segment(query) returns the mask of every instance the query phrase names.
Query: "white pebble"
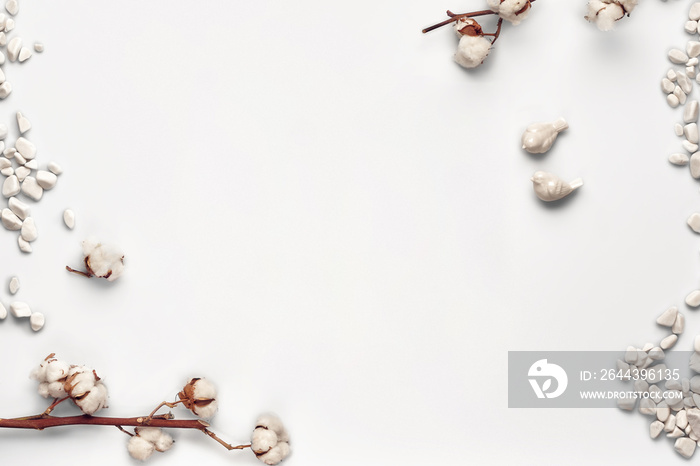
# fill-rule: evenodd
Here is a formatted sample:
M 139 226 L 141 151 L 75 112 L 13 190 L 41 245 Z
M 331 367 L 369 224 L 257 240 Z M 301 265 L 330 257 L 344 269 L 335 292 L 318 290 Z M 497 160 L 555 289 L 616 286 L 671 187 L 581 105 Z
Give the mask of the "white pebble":
M 15 161 L 20 165 L 22 165 L 26 164 L 27 160 L 18 152 L 15 152 L 14 157 Z
M 656 361 L 664 359 L 665 355 L 663 350 L 659 347 L 654 347 L 653 349 L 649 351 L 649 357 L 652 361 Z
M 700 105 L 697 100 L 690 100 L 684 108 L 683 117 L 684 123 L 692 123 L 697 122 L 700 108 Z
M 8 57 L 11 62 L 15 62 L 19 55 L 20 51 L 22 47 L 22 40 L 20 37 L 16 37 L 11 39 L 7 45 L 7 51 Z M 669 56 L 670 58 L 670 51 Z
M 674 445 L 674 449 L 682 456 L 685 458 L 691 458 L 693 455 L 696 448 L 696 442 L 689 438 L 683 437 L 677 439 Z
M 14 174 L 6 178 L 3 184 L 2 193 L 4 197 L 10 197 L 15 195 L 19 193 L 20 189 L 19 180 Z
M 12 165 L 11 161 L 9 159 L 2 157 L 0 157 L 0 169 L 11 167 Z
M 28 168 L 24 166 L 20 166 L 15 170 L 15 174 L 20 182 L 24 181 L 25 178 L 31 173 L 31 169 Z
M 0 304 L 0 320 L 2 320 L 6 318 L 8 314 L 8 313 L 5 307 L 1 302 Z
M 641 414 L 648 415 L 655 415 L 656 409 L 656 404 L 649 398 L 643 398 L 640 402 L 638 410 Z
M 680 428 L 680 429 L 684 429 L 687 427 L 688 423 L 687 418 L 687 414 L 685 410 L 680 410 L 676 415 L 676 426 Z
M 0 123 L 0 140 L 4 140 L 7 136 L 9 131 L 8 127 L 4 123 Z
M 686 22 L 684 27 L 685 31 L 689 34 L 695 34 L 697 31 L 698 22 L 690 20 Z
M 686 304 L 691 307 L 696 307 L 700 306 L 700 290 L 695 290 L 688 294 L 685 299 Z
M 672 63 L 677 64 L 685 64 L 689 58 L 682 50 L 673 48 L 668 53 L 668 57 Z M 8 52 L 9 50 L 9 44 L 8 46 Z M 19 39 L 21 45 L 21 38 L 20 40 Z M 12 42 L 10 40 L 10 45 Z M 14 40 L 19 38 L 15 38 Z
M 43 314 L 39 312 L 35 312 L 31 314 L 30 319 L 30 325 L 33 331 L 38 331 L 42 329 L 45 323 L 45 318 Z
M 665 424 L 658 420 L 656 420 L 650 424 L 650 428 L 649 429 L 650 433 L 650 437 L 653 439 L 657 438 L 663 430 Z
M 0 46 L 5 46 L 7 43 L 7 39 L 6 35 L 4 31 L 0 31 Z M 4 62 L 4 54 L 3 56 L 3 64 Z M 1 27 L 0 29 L 2 29 Z
M 690 153 L 694 153 L 698 151 L 698 145 L 690 142 L 686 140 L 682 142 L 682 146 Z
M 21 236 L 24 240 L 28 242 L 32 242 L 36 240 L 38 236 L 38 234 L 33 217 L 28 217 L 23 221 L 21 229 Z
M 22 134 L 23 134 L 31 129 L 31 124 L 29 120 L 20 112 L 17 112 L 16 116 L 18 127 L 21 135 Z
M 20 219 L 24 220 L 31 215 L 31 211 L 30 207 L 26 204 L 20 201 L 15 197 L 10 197 L 8 202 L 10 210 L 16 214 Z
M 636 399 L 635 399 L 631 397 L 628 397 L 624 398 L 618 398 L 617 400 L 617 404 L 618 408 L 623 410 L 632 411 L 635 407 L 636 403 Z
M 25 138 L 20 136 L 15 143 L 15 147 L 20 154 L 26 159 L 29 160 L 33 159 L 36 155 L 36 149 L 35 145 Z
M 698 127 L 696 123 L 691 123 L 684 126 L 684 134 L 689 142 L 697 144 L 699 142 L 698 137 L 699 136 L 698 131 Z
M 26 253 L 30 253 L 32 252 L 32 248 L 30 244 L 26 241 L 19 234 L 18 239 L 18 243 L 20 250 Z
M 6 81 L 1 84 L 0 85 L 0 99 L 4 99 L 8 96 L 9 96 L 12 91 L 12 87 L 10 83 Z
M 673 108 L 677 107 L 680 103 L 678 97 L 673 94 L 669 94 L 667 97 L 667 104 Z
M 50 171 L 56 175 L 58 175 L 62 174 L 63 170 L 61 166 L 55 162 L 51 161 L 53 162 L 49 162 L 48 167 L 49 171 Z
M 673 333 L 678 335 L 683 333 L 685 326 L 685 318 L 683 314 L 679 313 L 672 327 L 672 331 Z
M 63 219 L 65 224 L 68 228 L 72 230 L 74 228 L 75 224 L 75 216 L 74 212 L 70 209 L 66 209 L 63 214 Z
M 700 352 L 700 335 L 699 335 L 695 337 L 694 342 L 694 349 L 696 352 Z
M 686 74 L 688 78 L 692 79 L 696 77 L 696 70 L 694 65 L 688 65 L 690 66 L 686 66 L 685 73 Z M 694 60 L 696 59 L 692 59 L 690 60 Z
M 38 53 L 42 53 L 45 49 L 45 47 L 43 43 L 39 42 L 35 42 L 34 45 L 34 50 Z
M 678 309 L 674 306 L 667 308 L 657 319 L 656 322 L 659 325 L 667 327 L 671 327 L 674 323 L 678 314 Z
M 691 156 L 690 161 L 690 167 L 691 175 L 696 179 L 700 178 L 700 153 L 696 152 Z
M 671 156 L 669 156 L 669 162 L 676 165 L 683 166 L 688 164 L 689 162 L 689 158 L 686 154 L 674 153 L 676 154 L 671 154 Z
M 1 213 L 0 216 L 3 226 L 8 230 L 13 231 L 20 230 L 22 226 L 22 220 L 17 217 L 9 208 L 4 208 Z
M 5 5 L 6 10 L 11 14 L 14 15 L 12 16 L 17 15 L 17 14 L 19 10 L 19 6 L 17 0 L 8 0 Z
M 26 303 L 17 301 L 10 304 L 10 312 L 13 316 L 17 318 L 30 317 L 31 315 L 31 309 Z
M 667 94 L 668 94 L 672 93 L 675 87 L 674 83 L 672 82 L 667 78 L 663 78 L 661 84 L 662 90 Z
M 9 32 L 13 30 L 15 26 L 15 23 L 13 19 L 11 18 L 9 18 L 5 21 L 4 26 L 5 32 Z
M 16 294 L 20 287 L 20 285 L 18 277 L 14 276 L 15 277 L 12 277 L 9 283 L 9 290 L 12 295 Z
M 37 183 L 45 190 L 49 190 L 53 188 L 56 184 L 57 180 L 57 176 L 53 173 L 49 172 L 50 171 L 38 170 L 36 177 Z
M 679 85 L 675 85 L 677 86 L 674 88 L 673 95 L 675 95 L 678 99 L 680 104 L 684 104 L 685 103 L 687 99 L 687 95 Z M 682 73 L 679 73 L 679 77 L 680 75 Z
M 681 124 L 677 123 L 674 126 L 674 133 L 679 137 L 683 135 L 683 127 Z
M 30 198 L 36 201 L 38 201 L 42 198 L 43 194 L 43 189 L 37 182 L 36 178 L 29 176 L 21 183 L 21 191 Z
M 676 341 L 677 343 L 678 336 L 674 334 L 672 334 L 662 339 L 659 346 L 663 349 L 665 350 L 670 348 L 675 345 Z
M 38 163 L 35 158 L 31 160 L 26 162 L 23 166 L 24 166 L 32 170 L 34 170 L 38 169 Z
M 684 436 L 684 432 L 679 428 L 676 427 L 671 433 L 667 434 L 667 437 L 670 438 L 680 438 Z
M 694 213 L 688 218 L 687 223 L 690 227 L 691 229 L 697 233 L 700 233 L 700 214 L 696 213 Z
M 692 90 L 692 82 L 687 75 L 683 72 L 678 72 L 677 75 L 677 83 L 681 89 L 684 93 L 689 94 Z
M 671 69 L 669 69 L 667 73 L 667 77 L 671 82 L 675 82 L 677 79 L 677 75 L 675 70 Z
M 700 19 L 700 2 L 697 2 L 692 4 L 691 7 L 689 11 L 689 18 L 690 20 L 694 20 L 696 21 Z
M 30 49 L 26 47 L 22 47 L 20 50 L 18 57 L 18 61 L 22 63 L 31 58 L 32 54 L 31 50 Z
M 700 59 L 696 56 L 691 58 L 686 62 L 686 66 L 695 66 L 699 64 L 700 63 Z
M 0 174 L 1 174 L 8 177 L 14 174 L 14 170 L 12 167 L 8 167 L 6 168 L 0 169 Z

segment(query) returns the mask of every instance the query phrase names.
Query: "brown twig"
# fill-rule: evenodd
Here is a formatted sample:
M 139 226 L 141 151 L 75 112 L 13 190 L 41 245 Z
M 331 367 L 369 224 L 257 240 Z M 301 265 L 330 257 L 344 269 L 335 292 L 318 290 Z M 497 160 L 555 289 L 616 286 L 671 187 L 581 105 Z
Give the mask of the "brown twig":
M 483 34 L 485 35 L 492 36 L 494 37 L 491 42 L 492 46 L 496 41 L 500 35 L 502 26 L 503 19 L 499 18 L 497 25 L 497 29 L 495 33 L 491 34 Z
M 86 415 L 76 416 L 58 417 L 41 414 L 41 415 L 22 418 L 4 419 L 0 419 L 0 428 L 13 428 L 42 430 L 46 428 L 74 425 L 94 425 L 117 426 L 132 426 L 136 427 L 143 426 L 170 428 L 195 429 L 203 431 L 210 425 L 203 420 L 184 420 L 168 419 L 160 417 L 155 417 L 147 420 L 147 416 L 127 418 L 97 417 Z
M 459 20 L 463 18 L 468 18 L 487 15 L 496 15 L 497 13 L 491 10 L 482 10 L 468 13 L 460 14 L 455 14 L 449 10 L 445 13 L 451 18 L 441 22 L 429 27 L 422 30 L 423 33 L 426 33 L 451 23 Z M 499 20 L 498 30 L 496 31 L 494 42 L 500 33 L 501 21 L 503 20 Z M 529 4 L 527 4 L 523 11 L 529 7 Z M 532 3 L 537 0 L 530 0 L 530 3 Z M 491 34 L 485 34 L 488 35 L 493 35 Z
M 85 272 L 74 269 L 68 266 L 66 266 L 66 270 L 70 272 L 78 274 L 88 278 L 90 278 L 93 276 Z
M 212 432 L 205 428 L 201 431 L 222 445 L 230 451 L 231 450 L 250 448 L 252 444 L 233 446 L 227 443 L 221 439 Z

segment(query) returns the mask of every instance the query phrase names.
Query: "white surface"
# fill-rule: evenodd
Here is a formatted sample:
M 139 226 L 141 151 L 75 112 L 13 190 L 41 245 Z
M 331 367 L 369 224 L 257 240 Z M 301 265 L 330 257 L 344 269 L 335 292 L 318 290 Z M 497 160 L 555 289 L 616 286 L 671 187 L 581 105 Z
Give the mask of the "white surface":
M 46 406 L 27 375 L 48 352 L 96 368 L 111 391 L 109 416 L 142 416 L 163 399 L 172 399 L 190 376 L 205 375 L 220 387 L 220 408 L 212 429 L 230 442 L 247 442 L 258 414 L 270 409 L 281 416 L 291 433 L 293 452 L 286 465 L 567 464 L 664 462 L 682 464 L 668 439 L 649 440 L 647 418 L 611 410 L 516 410 L 507 408 L 507 350 L 620 350 L 665 336 L 653 321 L 670 304 L 686 310 L 682 298 L 699 285 L 698 238 L 684 222 L 699 206 L 698 182 L 666 159 L 682 148 L 672 129 L 683 113 L 668 107 L 658 85 L 669 66 L 666 51 L 689 40 L 683 29 L 690 2 L 645 0 L 613 33 L 604 34 L 583 20 L 586 1 L 537 0 L 530 17 L 518 27 L 506 26 L 487 63 L 475 72 L 464 71 L 451 61 L 457 42 L 449 28 L 421 36 L 420 29 L 443 19 L 444 9 L 482 9 L 481 2 L 268 2 L 22 2 L 14 34 L 47 47 L 25 63 L 3 66 L 14 93 L 0 104 L 0 120 L 10 124 L 21 110 L 34 125 L 26 136 L 37 145 L 40 169 L 55 159 L 66 171 L 32 210 L 40 235 L 30 256 L 18 251 L 15 232 L 0 231 L 2 277 L 19 276 L 23 285 L 16 297 L 47 316 L 45 329 L 34 335 L 25 319 L 0 321 L 4 388 L 0 416 L 37 414 Z M 129 464 L 125 436 L 115 429 L 77 427 L 36 432 L 2 431 L 2 457 L 7 464 Z M 175 448 L 150 460 L 154 464 L 259 464 L 249 453 L 228 452 L 197 432 L 175 432 Z M 126 274 L 113 284 L 68 274 L 63 266 L 80 266 L 80 240 L 92 234 L 126 251 Z M 571 179 L 581 176 L 586 184 L 570 200 L 552 208 L 535 199 L 529 178 L 538 169 Z M 563 116 L 571 125 L 545 156 L 531 156 L 519 149 L 519 137 L 528 124 Z M 692 310 L 677 348 L 690 350 L 700 319 Z M 76 214 L 76 228 L 70 232 L 60 218 L 69 206 Z M 2 286 L 0 301 L 9 302 L 7 287 Z

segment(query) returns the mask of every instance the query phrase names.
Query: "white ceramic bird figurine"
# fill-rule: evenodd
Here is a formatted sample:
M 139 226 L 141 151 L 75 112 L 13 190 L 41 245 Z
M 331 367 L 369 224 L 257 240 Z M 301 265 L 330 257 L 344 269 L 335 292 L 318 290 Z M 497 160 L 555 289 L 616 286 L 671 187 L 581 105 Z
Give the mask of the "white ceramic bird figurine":
M 532 154 L 540 154 L 549 150 L 560 133 L 568 128 L 568 124 L 562 117 L 553 122 L 535 123 L 530 125 L 523 134 L 521 140 L 523 149 Z
M 537 197 L 544 201 L 555 201 L 561 199 L 583 185 L 582 179 L 578 178 L 568 183 L 551 173 L 541 171 L 537 171 L 530 180 L 533 182 L 533 187 Z

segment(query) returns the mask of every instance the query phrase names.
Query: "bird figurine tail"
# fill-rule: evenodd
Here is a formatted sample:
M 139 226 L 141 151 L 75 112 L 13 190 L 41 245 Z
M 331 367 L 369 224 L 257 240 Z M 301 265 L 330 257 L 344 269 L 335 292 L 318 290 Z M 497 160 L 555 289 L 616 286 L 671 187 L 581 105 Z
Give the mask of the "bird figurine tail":
M 569 184 L 573 191 L 574 190 L 582 186 L 583 184 L 583 180 L 580 178 L 576 178 L 569 183 Z

